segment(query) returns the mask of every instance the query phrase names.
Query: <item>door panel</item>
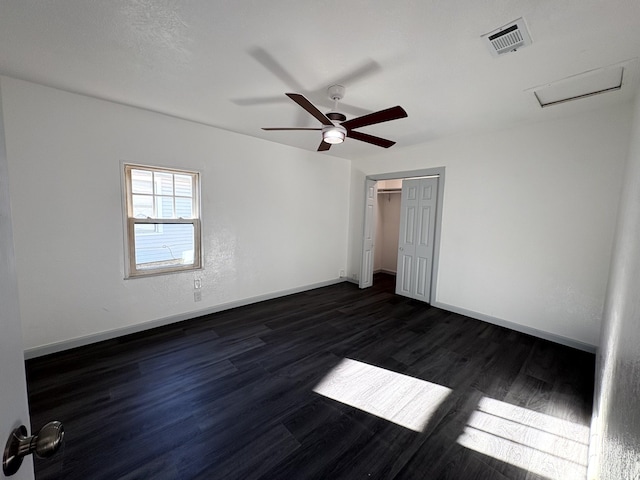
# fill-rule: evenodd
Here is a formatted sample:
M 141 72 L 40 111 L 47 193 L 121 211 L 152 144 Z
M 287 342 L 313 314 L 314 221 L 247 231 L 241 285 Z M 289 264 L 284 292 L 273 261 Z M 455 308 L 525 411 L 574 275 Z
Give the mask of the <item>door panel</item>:
M 372 254 L 372 250 L 369 249 L 364 251 L 363 258 L 363 264 L 362 279 L 363 281 L 359 288 L 364 288 L 372 285 L 372 280 L 368 279 L 372 276 L 372 267 L 373 261 Z
M 396 287 L 396 293 L 427 302 L 431 301 L 430 296 L 433 256 L 438 177 L 404 180 L 402 188 L 399 249 L 398 273 Z
M 418 241 L 418 245 L 422 247 L 426 247 L 430 246 L 430 241 L 432 234 L 430 227 L 431 207 L 429 206 L 422 206 L 420 210 L 421 212 L 420 231 L 420 237 Z
M 400 262 L 402 266 L 398 271 L 396 282 L 396 293 L 399 293 L 403 295 L 408 296 L 412 289 L 412 276 L 413 256 L 405 255 L 400 255 Z
M 424 257 L 417 257 L 416 296 L 424 298 L 428 294 L 427 287 L 427 283 L 426 279 L 429 278 L 427 274 L 429 263 L 428 259 Z
M 422 200 L 431 200 L 433 196 L 433 186 L 431 185 L 423 185 L 422 188 Z
M 412 246 L 414 245 L 415 232 L 416 214 L 415 215 L 416 209 L 414 206 L 408 206 L 406 212 L 407 217 L 405 227 L 404 243 L 407 245 Z

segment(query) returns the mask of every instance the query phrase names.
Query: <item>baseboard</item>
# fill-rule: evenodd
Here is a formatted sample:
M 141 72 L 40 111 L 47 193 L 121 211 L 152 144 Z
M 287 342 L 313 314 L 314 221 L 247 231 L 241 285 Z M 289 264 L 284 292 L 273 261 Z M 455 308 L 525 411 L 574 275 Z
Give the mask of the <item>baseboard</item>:
M 319 288 L 345 282 L 348 278 L 340 278 L 257 296 L 217 305 L 203 309 L 165 317 L 158 319 L 120 328 L 36 347 L 25 349 L 24 356 L 26 360 L 111 339 L 191 319 L 247 305 Z
M 498 318 L 440 302 L 432 302 L 431 305 L 455 313 L 496 325 L 557 343 L 591 353 L 596 353 L 597 346 L 559 335 L 537 329 Z
M 383 273 L 395 276 L 397 275 L 397 272 L 395 271 L 384 269 L 380 268 L 382 269 L 375 270 L 374 273 L 374 274 L 379 273 Z

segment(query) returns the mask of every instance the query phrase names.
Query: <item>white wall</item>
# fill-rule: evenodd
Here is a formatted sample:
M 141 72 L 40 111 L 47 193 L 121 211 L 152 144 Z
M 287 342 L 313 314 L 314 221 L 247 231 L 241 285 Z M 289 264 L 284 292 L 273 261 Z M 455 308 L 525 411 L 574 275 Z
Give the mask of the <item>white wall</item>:
M 603 322 L 602 336 L 598 353 L 595 403 L 591 450 L 592 458 L 588 479 L 614 480 L 640 478 L 640 410 L 638 406 L 640 395 L 640 168 L 640 94 L 636 100 L 630 148 L 624 176 L 625 180 L 621 201 Z
M 526 125 L 509 130 L 464 137 L 451 137 L 409 148 L 391 149 L 378 156 L 352 162 L 352 212 L 349 275 L 359 272 L 361 242 L 364 181 L 366 175 L 445 166 L 446 171 L 439 270 L 436 301 L 484 317 L 508 322 L 588 345 L 596 345 L 598 340 L 624 161 L 628 144 L 630 110 L 629 106 L 618 106 L 574 117 Z
M 2 88 L 14 222 L 18 281 L 25 348 L 31 349 L 182 314 L 201 311 L 217 305 L 336 279 L 346 266 L 350 164 L 345 160 L 252 138 L 158 114 L 2 77 Z M 121 161 L 198 170 L 202 173 L 202 210 L 204 270 L 140 279 L 124 280 Z M 202 301 L 194 304 L 193 283 L 195 276 L 202 278 Z M 326 185 L 331 185 L 332 196 L 326 195 Z
M 397 262 L 400 216 L 401 196 L 399 192 L 393 193 L 379 193 L 377 201 L 378 220 L 376 236 L 375 253 L 377 264 L 373 269 L 395 273 L 397 269 Z

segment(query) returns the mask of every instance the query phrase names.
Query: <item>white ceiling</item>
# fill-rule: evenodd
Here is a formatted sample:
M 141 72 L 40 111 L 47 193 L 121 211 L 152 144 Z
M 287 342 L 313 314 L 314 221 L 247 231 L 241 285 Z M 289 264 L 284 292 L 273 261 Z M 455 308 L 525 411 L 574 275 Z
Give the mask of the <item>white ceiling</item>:
M 395 149 L 449 135 L 507 128 L 512 125 L 564 116 L 629 100 L 637 88 L 637 72 L 627 76 L 623 90 L 541 110 L 530 88 L 580 73 L 632 59 L 640 54 L 640 1 L 636 0 L 339 0 L 116 0 L 104 1 L 72 0 L 0 0 L 0 74 L 152 110 L 314 151 L 320 142 L 319 132 L 263 132 L 261 126 L 318 126 L 317 121 L 284 95 L 285 91 L 303 93 L 324 112 L 332 106 L 325 93 L 328 86 L 340 82 L 347 88 L 342 110 L 348 118 L 400 104 L 407 110 L 408 118 L 360 129 L 398 142 Z M 534 43 L 530 46 L 498 58 L 492 57 L 479 36 L 522 16 L 526 19 Z M 380 153 L 380 148 L 351 139 L 330 149 L 330 154 L 352 159 Z

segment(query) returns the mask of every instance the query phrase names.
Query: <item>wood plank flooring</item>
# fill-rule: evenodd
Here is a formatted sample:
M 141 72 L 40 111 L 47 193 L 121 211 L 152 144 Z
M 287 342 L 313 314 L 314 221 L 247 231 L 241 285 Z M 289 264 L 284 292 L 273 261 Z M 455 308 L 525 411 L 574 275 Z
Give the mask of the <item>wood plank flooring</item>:
M 36 459 L 36 479 L 155 479 L 390 479 L 492 479 L 584 479 L 586 474 L 586 445 L 592 405 L 594 362 L 593 355 L 431 307 L 393 294 L 394 277 L 378 273 L 371 289 L 360 290 L 349 282 L 255 304 L 28 361 L 27 375 L 33 431 L 54 418 L 63 422 L 67 433 L 64 450 L 49 460 Z M 421 413 L 428 419 L 418 428 L 396 423 L 397 419 L 411 420 Z M 331 387 L 335 399 L 314 391 L 322 381 Z M 424 392 L 440 392 L 441 398 L 419 396 Z

